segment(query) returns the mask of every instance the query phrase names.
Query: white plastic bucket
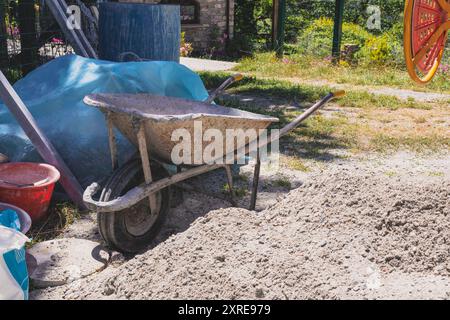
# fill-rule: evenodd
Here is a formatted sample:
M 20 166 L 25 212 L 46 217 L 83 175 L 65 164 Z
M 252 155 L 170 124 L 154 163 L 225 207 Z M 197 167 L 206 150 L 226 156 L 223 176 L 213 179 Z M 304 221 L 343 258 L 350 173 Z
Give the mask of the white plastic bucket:
M 32 224 L 30 216 L 23 210 L 15 206 L 9 204 L 3 203 L 0 202 L 0 211 L 10 209 L 16 212 L 19 217 L 20 223 L 20 231 L 24 234 L 26 234 L 30 229 Z
M 0 225 L 0 300 L 23 300 L 28 299 L 28 276 L 26 266 L 24 245 L 30 239 L 20 232 Z

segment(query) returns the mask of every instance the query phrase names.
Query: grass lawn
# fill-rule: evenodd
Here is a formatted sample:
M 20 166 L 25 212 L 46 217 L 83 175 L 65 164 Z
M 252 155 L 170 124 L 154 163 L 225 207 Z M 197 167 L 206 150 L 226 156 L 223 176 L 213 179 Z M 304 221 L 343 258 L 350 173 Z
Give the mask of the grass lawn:
M 377 66 L 358 66 L 354 67 L 346 66 L 332 66 L 329 61 L 317 59 L 313 57 L 295 55 L 287 56 L 282 60 L 277 59 L 273 53 L 262 53 L 250 58 L 244 58 L 236 69 L 237 71 L 259 76 L 283 78 L 298 78 L 304 80 L 325 80 L 332 83 L 347 84 L 370 86 L 387 86 L 405 89 L 412 89 L 418 91 L 432 91 L 437 92 L 450 93 L 450 87 L 449 74 L 439 73 L 431 83 L 426 86 L 417 84 L 409 78 L 407 71 L 400 68 Z
M 296 84 L 285 80 L 267 79 L 262 79 L 255 76 L 245 76 L 241 81 L 231 87 L 228 91 L 230 93 L 243 94 L 247 94 L 264 97 L 280 98 L 290 102 L 298 101 L 307 102 L 314 102 L 325 95 L 332 90 L 330 87 L 324 86 L 304 84 Z M 407 100 L 388 95 L 381 95 L 360 91 L 347 91 L 347 95 L 342 100 L 341 104 L 349 107 L 362 108 L 384 108 L 392 110 L 396 110 L 402 108 L 423 109 L 428 110 L 433 107 L 433 103 L 419 102 L 412 99 Z M 199 72 L 207 88 L 217 88 L 230 74 L 226 72 Z
M 304 171 L 308 169 L 300 159 L 327 160 L 336 156 L 335 150 L 342 150 L 342 154 L 368 152 L 386 152 L 404 149 L 422 153 L 439 151 L 450 148 L 450 133 L 448 129 L 450 113 L 445 103 L 428 103 L 399 99 L 395 97 L 349 91 L 347 96 L 336 101 L 307 121 L 280 141 L 281 150 L 285 157 L 284 163 L 291 168 Z M 216 100 L 223 105 L 278 117 L 281 122 L 274 127 L 282 127 L 299 115 L 303 109 L 326 94 L 330 89 L 326 87 L 318 86 L 293 84 L 287 81 L 260 79 L 256 77 L 246 77 L 241 81 L 235 84 L 227 92 L 237 95 Z M 226 73 L 211 73 L 205 72 L 200 74 L 207 87 L 211 89 L 216 87 L 229 75 Z M 258 102 L 251 99 L 240 99 L 244 97 L 267 98 L 280 108 L 263 108 Z M 294 101 L 298 108 L 285 108 Z

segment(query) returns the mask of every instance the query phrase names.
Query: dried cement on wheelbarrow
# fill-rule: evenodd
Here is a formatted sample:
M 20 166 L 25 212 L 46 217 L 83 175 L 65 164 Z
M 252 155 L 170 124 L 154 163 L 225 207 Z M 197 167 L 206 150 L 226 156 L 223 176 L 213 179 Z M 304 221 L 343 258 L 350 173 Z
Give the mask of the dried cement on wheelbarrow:
M 450 288 L 450 218 L 450 174 L 446 157 L 423 165 L 416 159 L 407 163 L 400 158 L 395 164 L 383 159 L 365 163 L 351 162 L 331 165 L 323 171 L 309 175 L 301 187 L 293 191 L 283 200 L 265 211 L 258 213 L 232 208 L 216 210 L 197 220 L 184 232 L 173 236 L 153 249 L 117 267 L 111 266 L 99 274 L 63 287 L 33 292 L 31 297 L 38 299 L 143 299 L 157 298 L 182 299 L 207 298 L 247 299 L 260 298 L 270 299 L 381 298 L 449 298 Z

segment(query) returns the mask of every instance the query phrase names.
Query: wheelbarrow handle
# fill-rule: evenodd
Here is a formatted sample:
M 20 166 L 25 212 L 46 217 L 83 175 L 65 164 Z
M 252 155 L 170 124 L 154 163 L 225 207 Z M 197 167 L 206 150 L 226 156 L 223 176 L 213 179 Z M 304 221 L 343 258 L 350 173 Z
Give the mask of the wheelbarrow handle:
M 334 99 L 339 98 L 345 96 L 346 92 L 342 90 L 334 92 L 331 92 L 304 112 L 291 122 L 280 130 L 279 137 L 283 136 L 291 131 L 300 125 L 300 123 L 301 123 L 308 118 L 327 103 Z
M 86 206 L 91 210 L 97 212 L 117 212 L 129 208 L 150 195 L 165 188 L 201 174 L 215 170 L 224 166 L 222 164 L 213 164 L 209 165 L 205 165 L 192 168 L 154 182 L 148 184 L 144 183 L 131 189 L 125 194 L 108 202 L 96 201 L 92 198 L 101 187 L 96 183 L 91 184 L 85 191 L 83 195 L 83 200 Z
M 346 91 L 342 90 L 338 91 L 332 93 L 333 95 L 333 99 L 336 98 L 340 98 L 345 96 L 346 95 Z
M 92 198 L 97 192 L 100 188 L 100 185 L 95 182 L 88 187 L 86 189 L 83 194 L 83 201 L 85 205 L 88 209 L 96 212 L 111 211 L 119 211 L 127 208 L 127 204 L 123 205 L 122 201 L 122 197 L 119 197 L 113 200 L 106 202 L 96 201 Z M 114 210 L 110 209 L 114 207 Z
M 301 122 L 302 122 L 311 116 L 315 112 L 322 107 L 327 103 L 333 99 L 345 96 L 345 91 L 336 91 L 328 94 L 323 98 L 301 114 L 298 117 L 281 129 L 276 133 L 272 133 L 268 139 L 262 139 L 258 141 L 257 148 L 259 149 L 278 140 L 285 135 L 299 126 Z M 232 157 L 240 153 L 249 154 L 251 146 L 248 144 L 244 146 L 233 152 Z M 228 154 L 223 158 L 228 160 Z
M 96 208 L 97 201 L 93 200 L 93 195 L 97 193 L 97 192 L 100 188 L 100 185 L 97 183 L 95 182 L 86 188 L 83 194 L 83 201 L 87 208 L 91 210 L 95 210 Z
M 241 74 L 235 74 L 226 79 L 218 88 L 211 93 L 205 102 L 208 103 L 212 103 L 218 96 L 222 95 L 225 90 L 231 85 L 234 83 L 243 79 L 243 75 Z

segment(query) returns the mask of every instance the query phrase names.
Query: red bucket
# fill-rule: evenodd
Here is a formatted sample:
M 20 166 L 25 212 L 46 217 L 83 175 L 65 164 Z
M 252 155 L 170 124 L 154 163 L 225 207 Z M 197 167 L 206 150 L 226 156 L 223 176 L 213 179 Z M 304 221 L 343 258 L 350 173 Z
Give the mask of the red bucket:
M 4 164 L 0 164 L 0 201 L 17 206 L 27 212 L 34 223 L 46 217 L 48 208 L 53 192 L 55 184 L 60 179 L 60 174 L 58 170 L 51 165 L 34 163 L 8 163 Z

